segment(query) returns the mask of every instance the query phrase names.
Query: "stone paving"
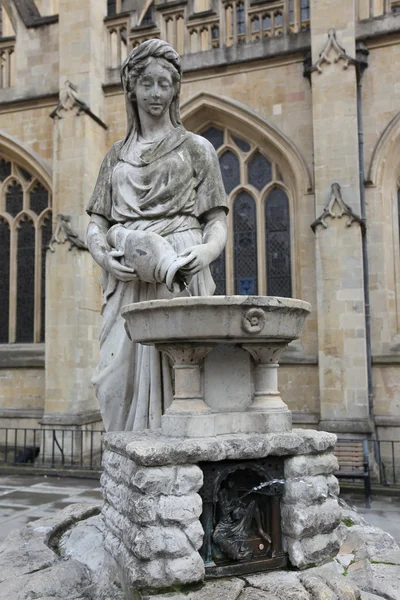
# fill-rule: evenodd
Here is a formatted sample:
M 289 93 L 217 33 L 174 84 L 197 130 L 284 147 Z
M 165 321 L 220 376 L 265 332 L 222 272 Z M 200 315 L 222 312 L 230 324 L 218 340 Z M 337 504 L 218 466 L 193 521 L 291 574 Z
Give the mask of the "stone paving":
M 51 515 L 74 503 L 94 503 L 100 501 L 101 497 L 99 480 L 95 479 L 66 478 L 43 476 L 9 475 L 11 476 L 0 476 L 0 542 L 14 529 L 21 527 L 32 521 Z

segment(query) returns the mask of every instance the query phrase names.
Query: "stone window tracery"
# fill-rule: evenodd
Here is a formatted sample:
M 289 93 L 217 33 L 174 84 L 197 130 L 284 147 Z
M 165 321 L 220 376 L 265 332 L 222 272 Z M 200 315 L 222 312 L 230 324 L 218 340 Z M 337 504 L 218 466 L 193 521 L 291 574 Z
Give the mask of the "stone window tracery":
M 35 343 L 44 341 L 45 287 L 45 253 L 51 238 L 52 231 L 51 208 L 51 197 L 48 190 L 39 179 L 28 170 L 5 156 L 0 156 L 0 304 L 2 308 L 0 312 L 0 343 Z
M 229 235 L 225 252 L 210 266 L 216 285 L 215 295 L 231 294 L 266 294 L 287 297 L 292 297 L 291 232 L 289 190 L 285 181 L 284 169 L 275 159 L 273 155 L 268 156 L 263 149 L 235 132 L 210 123 L 201 134 L 212 143 L 219 157 L 222 176 L 230 207 L 229 222 Z

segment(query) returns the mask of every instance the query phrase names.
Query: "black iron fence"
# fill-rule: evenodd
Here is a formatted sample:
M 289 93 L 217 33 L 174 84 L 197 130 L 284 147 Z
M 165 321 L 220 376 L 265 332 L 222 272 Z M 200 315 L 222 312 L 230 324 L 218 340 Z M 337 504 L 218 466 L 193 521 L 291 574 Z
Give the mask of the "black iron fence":
M 66 429 L 0 428 L 0 466 L 30 467 L 35 468 L 90 470 L 100 470 L 103 450 L 102 437 L 103 431 L 91 429 Z M 400 441 L 384 440 L 366 440 L 368 451 L 368 461 L 372 485 L 379 485 L 395 487 L 400 487 Z M 340 444 L 352 444 L 356 441 L 360 444 L 359 440 L 339 440 Z
M 13 466 L 26 466 L 46 468 L 57 468 L 95 470 L 100 470 L 103 449 L 102 442 L 102 435 L 103 431 L 90 429 L 44 429 L 22 428 L 0 428 L 0 465 Z

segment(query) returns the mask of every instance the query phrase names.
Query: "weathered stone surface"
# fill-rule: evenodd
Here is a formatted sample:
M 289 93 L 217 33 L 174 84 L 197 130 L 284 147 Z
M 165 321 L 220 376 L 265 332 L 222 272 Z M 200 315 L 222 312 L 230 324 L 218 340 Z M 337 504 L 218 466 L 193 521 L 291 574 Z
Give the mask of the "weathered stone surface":
M 302 477 L 324 475 L 330 475 L 338 469 L 338 462 L 336 457 L 331 453 L 327 453 L 319 455 L 301 456 L 295 456 L 285 461 L 285 478 L 288 479 Z
M 130 549 L 134 555 L 143 560 L 150 560 L 156 557 L 160 556 L 165 558 L 170 557 L 183 557 L 191 553 L 193 549 L 184 533 L 178 527 L 158 527 L 151 526 L 147 527 L 143 527 L 137 531 L 131 540 Z
M 205 571 L 204 563 L 198 552 L 192 552 L 191 554 L 183 557 L 168 561 L 165 564 L 165 572 L 166 578 L 170 585 L 177 584 L 183 584 L 201 581 L 203 580 Z
M 347 577 L 344 577 L 345 572 L 343 567 L 338 562 L 334 561 L 326 564 L 320 567 L 308 570 L 307 575 L 319 577 L 336 595 L 339 600 L 358 600 L 360 593 L 359 587 Z
M 328 478 L 323 475 L 315 477 L 304 477 L 300 479 L 290 479 L 286 481 L 283 498 L 284 504 L 297 504 L 301 503 L 308 506 L 313 503 L 323 501 L 327 499 L 329 495 Z
M 98 505 L 78 504 L 70 506 L 51 517 L 44 518 L 30 523 L 26 528 L 12 532 L 4 541 L 0 548 L 0 583 L 27 574 L 42 570 L 53 565 L 57 562 L 57 556 L 47 545 L 57 537 L 59 530 L 63 530 L 82 519 L 98 513 L 99 509 Z
M 311 565 L 320 564 L 326 560 L 335 557 L 340 547 L 340 542 L 335 531 L 330 534 L 325 534 L 317 535 L 312 538 L 305 538 L 302 540 L 295 540 L 289 537 L 285 538 L 289 555 L 289 559 L 292 565 L 301 568 Z
M 400 570 L 397 565 L 381 564 L 369 564 L 369 567 L 365 566 L 364 568 L 356 567 L 357 563 L 349 566 L 348 575 L 352 580 L 356 582 L 363 591 L 369 592 L 383 597 L 388 600 L 400 600 Z
M 239 597 L 239 600 L 280 600 L 279 597 L 274 594 L 270 594 L 269 592 L 265 592 L 257 589 L 251 588 L 246 588 Z
M 336 442 L 336 438 L 334 434 L 312 430 L 299 430 L 276 434 L 260 434 L 252 435 L 246 434 L 224 435 L 212 438 L 187 439 L 166 437 L 162 435 L 161 430 L 141 432 L 109 432 L 104 436 L 105 448 L 130 458 L 139 465 L 150 466 L 156 466 L 176 464 L 197 463 L 203 461 L 216 461 L 228 459 L 247 459 L 263 458 L 270 455 L 288 455 L 307 454 L 332 450 Z M 330 474 L 334 469 L 328 472 L 323 471 L 310 473 L 310 475 L 325 474 Z
M 95 516 L 81 522 L 76 525 L 71 529 L 67 530 L 61 538 L 58 546 L 58 550 L 61 555 L 75 560 L 87 566 L 93 573 L 100 572 L 104 559 L 103 535 L 104 529 L 104 522 L 101 516 Z
M 92 582 L 90 572 L 84 565 L 74 560 L 69 560 L 58 562 L 49 568 L 15 578 L 8 579 L 2 583 L 0 594 L 0 600 L 16 600 L 41 599 L 45 597 L 55 598 L 57 600 L 80 600 L 92 598 Z
M 288 572 L 273 572 L 269 573 L 266 573 L 248 576 L 243 577 L 251 587 L 259 588 L 264 591 L 277 595 L 280 600 L 311 600 L 311 597 L 300 581 L 298 573 Z
M 345 543 L 348 548 L 349 544 L 354 546 L 353 551 L 359 551 L 365 547 L 367 555 L 372 561 L 381 562 L 388 562 L 400 564 L 400 549 L 398 545 L 390 534 L 374 527 L 357 525 L 351 527 Z
M 331 590 L 321 578 L 315 575 L 305 574 L 300 577 L 303 584 L 307 591 L 310 593 L 313 600 L 338 600 L 338 596 Z
M 192 495 L 176 496 L 161 496 L 156 511 L 161 520 L 164 525 L 178 523 L 185 525 L 199 518 L 202 512 L 202 502 L 201 497 L 197 494 L 190 494 Z
M 142 595 L 141 600 L 170 600 L 238 600 L 239 597 L 245 585 L 244 581 L 236 578 L 229 579 L 224 579 L 208 582 L 201 586 L 201 588 L 194 591 L 188 591 L 184 593 L 179 593 L 161 594 L 154 597 L 155 596 Z
M 281 510 L 282 522 L 282 530 L 284 534 L 292 538 L 299 539 L 332 532 L 339 525 L 341 516 L 341 510 L 336 499 L 328 499 L 322 504 L 317 504 L 307 507 L 303 505 L 283 505 Z
M 184 531 L 190 543 L 195 550 L 199 550 L 203 542 L 204 532 L 203 528 L 199 520 L 195 520 L 184 529 Z
M 42 535 L 38 539 L 33 535 L 31 530 L 24 528 L 23 529 L 14 531 L 6 538 L 0 548 L 0 584 L 8 580 L 43 569 L 55 564 L 57 558 L 53 551 L 44 544 Z
M 383 597 L 381 596 L 377 596 L 377 595 L 366 592 L 361 592 L 360 596 L 360 600 L 382 600 Z
M 185 495 L 199 491 L 203 484 L 203 472 L 198 466 L 190 465 L 182 465 L 177 467 L 176 474 L 176 478 L 173 483 L 171 495 Z

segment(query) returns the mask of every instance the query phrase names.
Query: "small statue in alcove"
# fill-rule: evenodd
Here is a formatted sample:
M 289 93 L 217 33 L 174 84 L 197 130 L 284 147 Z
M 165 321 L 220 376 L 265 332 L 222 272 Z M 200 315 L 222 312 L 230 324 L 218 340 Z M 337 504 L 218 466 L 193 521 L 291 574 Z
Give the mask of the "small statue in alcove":
M 237 485 L 234 478 L 229 478 L 221 488 L 218 493 L 218 501 L 220 517 L 213 534 L 213 541 L 223 553 L 233 560 L 242 560 L 251 559 L 253 555 L 253 550 L 249 541 L 249 537 L 253 531 L 254 523 L 257 532 L 262 539 L 266 542 L 265 552 L 269 552 L 272 544 L 271 538 L 264 530 L 260 510 L 257 501 L 253 499 L 247 502 L 242 499 L 249 494 L 239 497 Z

